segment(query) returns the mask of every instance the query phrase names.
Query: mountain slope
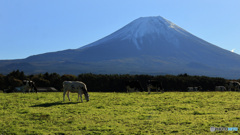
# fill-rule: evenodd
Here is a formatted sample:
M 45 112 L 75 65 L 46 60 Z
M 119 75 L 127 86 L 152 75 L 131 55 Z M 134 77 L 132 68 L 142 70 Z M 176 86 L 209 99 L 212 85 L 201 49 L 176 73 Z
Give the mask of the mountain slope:
M 1 71 L 7 71 L 15 69 L 20 69 L 28 73 L 47 72 L 52 72 L 77 74 L 89 72 L 96 73 L 123 73 L 146 74 L 178 74 L 185 73 L 197 75 L 217 76 L 231 78 L 240 78 L 240 56 L 236 54 L 213 45 L 195 36 L 169 21 L 161 17 L 143 17 L 135 20 L 125 26 L 117 31 L 95 42 L 77 49 L 58 51 L 60 52 L 54 52 L 31 56 L 25 59 L 12 61 L 0 61 L 0 67 Z

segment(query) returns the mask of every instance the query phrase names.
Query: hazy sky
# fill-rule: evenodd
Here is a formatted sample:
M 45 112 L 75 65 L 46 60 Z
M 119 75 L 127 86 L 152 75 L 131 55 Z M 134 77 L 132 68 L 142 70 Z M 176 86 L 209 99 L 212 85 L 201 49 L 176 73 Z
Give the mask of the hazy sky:
M 153 16 L 161 16 L 193 34 L 213 44 L 228 50 L 240 54 L 240 0 L 200 0 L 196 1 L 192 0 L 0 0 L 0 59 L 12 59 L 25 58 L 31 55 L 39 54 L 47 52 L 57 51 L 67 49 L 75 49 L 93 42 L 110 34 L 134 20 L 140 17 Z

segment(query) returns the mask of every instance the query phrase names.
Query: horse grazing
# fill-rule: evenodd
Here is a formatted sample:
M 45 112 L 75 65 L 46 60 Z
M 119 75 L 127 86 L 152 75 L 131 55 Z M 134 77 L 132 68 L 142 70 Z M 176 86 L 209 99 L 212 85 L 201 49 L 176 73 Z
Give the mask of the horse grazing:
M 135 92 L 144 91 L 142 85 L 141 87 L 141 83 L 137 80 L 128 80 L 130 81 L 126 81 L 125 85 L 128 93 L 131 92 Z
M 147 86 L 148 90 L 148 94 L 150 94 L 151 91 L 154 90 L 157 92 L 161 92 L 164 93 L 164 88 L 163 90 L 162 82 L 160 82 L 156 80 L 148 80 Z
M 236 91 L 240 91 L 240 83 L 236 81 L 230 81 L 227 83 L 227 87 L 229 91 L 233 91 L 231 90 Z
M 203 90 L 202 89 L 202 87 L 200 86 L 196 87 L 190 87 L 186 88 L 188 89 L 188 92 L 195 92 Z
M 226 91 L 226 87 L 224 86 L 215 86 L 215 91 Z
M 34 90 L 37 94 L 38 91 L 35 85 L 35 82 L 34 82 L 30 80 L 31 81 L 27 80 L 23 80 L 23 86 L 21 88 L 24 94 L 25 93 L 26 93 L 27 90 L 30 94 L 30 91 L 34 92 L 32 91 Z
M 63 101 L 65 101 L 65 95 L 67 91 L 67 95 L 70 102 L 69 92 L 78 93 L 78 100 L 79 102 L 79 97 L 81 97 L 81 102 L 83 102 L 82 98 L 82 94 L 86 95 L 85 96 L 86 101 L 88 102 L 89 100 L 89 96 L 86 85 L 82 82 L 78 81 L 64 81 L 63 84 Z

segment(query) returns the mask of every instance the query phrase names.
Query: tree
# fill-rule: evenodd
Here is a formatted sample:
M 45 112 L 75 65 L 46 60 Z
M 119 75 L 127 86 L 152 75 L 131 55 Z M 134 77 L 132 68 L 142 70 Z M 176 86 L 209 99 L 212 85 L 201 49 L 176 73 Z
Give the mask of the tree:
M 19 87 L 23 85 L 21 80 L 15 78 L 11 76 L 7 78 L 8 86 L 8 88 L 7 92 L 13 92 L 13 90 L 17 87 Z
M 4 90 L 6 88 L 5 77 L 4 75 L 0 74 L 0 90 Z
M 38 87 L 49 87 L 50 85 L 50 81 L 46 79 L 45 80 L 42 74 L 38 74 L 40 75 L 35 75 L 30 79 L 35 82 L 37 88 Z
M 6 76 L 9 77 L 13 77 L 20 80 L 25 80 L 26 78 L 26 76 L 25 76 L 23 71 L 19 72 L 21 71 L 17 70 L 15 71 L 13 71 Z
M 48 80 L 50 81 L 50 86 L 55 88 L 60 91 L 62 87 L 62 83 L 61 76 L 60 75 L 56 73 L 51 73 L 53 74 L 49 74 Z
M 66 75 L 62 75 L 61 80 L 64 81 L 76 81 L 77 79 L 78 78 L 74 75 L 64 74 Z

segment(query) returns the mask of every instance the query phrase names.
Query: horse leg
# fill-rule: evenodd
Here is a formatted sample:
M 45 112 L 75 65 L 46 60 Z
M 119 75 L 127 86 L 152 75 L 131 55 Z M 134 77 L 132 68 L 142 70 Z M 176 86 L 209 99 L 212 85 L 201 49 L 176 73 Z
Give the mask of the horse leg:
M 82 92 L 80 95 L 81 99 L 81 102 L 83 102 L 82 96 Z
M 38 93 L 37 88 L 34 84 L 33 88 L 36 93 Z
M 78 100 L 79 102 L 79 97 L 81 97 L 81 102 L 83 102 L 82 97 L 82 95 L 81 88 L 78 92 Z
M 64 90 L 63 95 L 63 101 L 65 101 L 65 98 L 66 90 Z
M 151 90 L 150 86 L 149 88 L 148 86 L 148 94 L 150 94 Z
M 81 98 L 81 102 L 83 102 L 82 95 L 81 91 L 79 92 L 78 93 L 78 102 L 79 100 L 79 96 Z
M 69 101 L 71 101 L 69 96 L 69 92 L 68 90 L 67 94 Z

